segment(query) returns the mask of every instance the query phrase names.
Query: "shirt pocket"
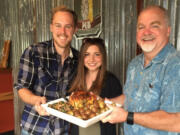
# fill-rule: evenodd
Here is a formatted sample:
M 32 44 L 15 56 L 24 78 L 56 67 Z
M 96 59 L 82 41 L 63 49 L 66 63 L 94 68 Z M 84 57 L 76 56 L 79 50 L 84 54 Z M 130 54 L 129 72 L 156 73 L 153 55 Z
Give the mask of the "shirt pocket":
M 58 96 L 56 93 L 57 91 L 57 82 L 55 78 L 47 68 L 40 66 L 38 68 L 38 74 L 40 86 L 42 91 L 41 94 L 47 98 L 47 100 L 53 100 L 59 97 Z
M 160 108 L 160 98 L 161 94 L 160 90 L 161 88 L 159 83 L 157 82 L 149 81 L 148 83 L 147 81 L 146 91 L 144 93 L 144 104 L 145 102 L 144 106 L 147 110 L 148 111 L 152 111 L 156 110 Z

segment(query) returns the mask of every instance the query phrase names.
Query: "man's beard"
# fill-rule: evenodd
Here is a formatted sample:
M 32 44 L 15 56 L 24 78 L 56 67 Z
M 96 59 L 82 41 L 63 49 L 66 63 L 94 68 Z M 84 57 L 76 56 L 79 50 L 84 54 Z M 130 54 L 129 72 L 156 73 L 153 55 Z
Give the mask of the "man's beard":
M 145 52 L 150 52 L 154 49 L 156 45 L 153 41 L 155 39 L 154 35 L 150 34 L 150 35 L 143 36 L 142 38 L 143 42 L 140 43 L 141 49 Z M 148 42 L 153 42 L 151 43 L 147 43 Z M 144 41 L 145 43 L 143 43 Z
M 150 44 L 146 43 L 148 44 L 144 43 L 141 43 L 140 45 L 142 50 L 145 52 L 147 52 L 147 53 L 152 51 L 155 47 L 156 46 L 155 43 Z

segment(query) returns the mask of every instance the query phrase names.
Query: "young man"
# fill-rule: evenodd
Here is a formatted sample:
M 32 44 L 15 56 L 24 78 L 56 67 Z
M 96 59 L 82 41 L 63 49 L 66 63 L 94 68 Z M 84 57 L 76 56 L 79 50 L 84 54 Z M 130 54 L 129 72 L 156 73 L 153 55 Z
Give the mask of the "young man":
M 53 9 L 51 22 L 50 27 L 52 34 L 52 40 L 44 42 L 29 46 L 24 52 L 20 60 L 20 65 L 18 77 L 18 80 L 15 86 L 21 99 L 25 102 L 25 107 L 22 115 L 22 119 L 21 123 L 22 127 L 22 134 L 28 134 L 39 135 L 43 134 L 48 135 L 62 135 L 68 134 L 70 124 L 67 122 L 52 116 L 47 116 L 48 114 L 40 105 L 47 102 L 47 101 L 54 100 L 66 95 L 66 90 L 69 90 L 69 85 L 76 71 L 78 55 L 78 51 L 71 47 L 71 43 L 73 35 L 76 31 L 77 27 L 77 16 L 74 11 L 70 10 L 65 7 L 57 7 Z
M 124 122 L 124 129 L 125 135 L 178 135 L 178 133 L 174 133 L 180 131 L 177 126 L 180 120 L 179 114 L 180 110 L 180 101 L 179 103 L 180 95 L 180 54 L 178 54 L 175 48 L 169 42 L 170 28 L 169 19 L 167 13 L 165 9 L 159 6 L 149 6 L 143 10 L 140 14 L 138 18 L 137 29 L 137 42 L 144 52 L 132 60 L 128 67 L 127 74 L 127 78 L 124 89 L 124 94 L 111 100 L 121 103 L 125 108 L 112 107 L 114 111 L 108 116 L 101 121 L 105 122 L 116 123 L 120 122 Z

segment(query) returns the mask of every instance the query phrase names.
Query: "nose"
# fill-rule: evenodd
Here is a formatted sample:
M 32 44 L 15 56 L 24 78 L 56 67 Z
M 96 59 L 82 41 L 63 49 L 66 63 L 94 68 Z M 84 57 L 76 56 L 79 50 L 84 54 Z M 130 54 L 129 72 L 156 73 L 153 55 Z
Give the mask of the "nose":
M 151 30 L 149 28 L 145 28 L 143 33 L 144 35 L 148 35 L 151 34 Z
M 94 61 L 94 55 L 91 55 L 90 57 L 90 61 Z
M 61 27 L 60 32 L 62 34 L 66 33 L 65 32 L 65 27 Z

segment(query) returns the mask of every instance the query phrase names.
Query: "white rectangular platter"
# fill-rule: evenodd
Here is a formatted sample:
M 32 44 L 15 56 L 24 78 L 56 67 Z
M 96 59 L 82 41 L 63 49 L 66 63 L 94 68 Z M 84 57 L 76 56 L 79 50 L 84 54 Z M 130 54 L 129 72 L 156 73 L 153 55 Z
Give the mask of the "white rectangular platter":
M 52 115 L 56 116 L 56 117 L 60 118 L 69 122 L 77 125 L 81 127 L 85 128 L 99 121 L 100 121 L 101 118 L 109 114 L 112 110 L 107 110 L 107 111 L 96 116 L 92 118 L 87 120 L 83 120 L 77 117 L 61 112 L 52 108 L 48 107 L 49 104 L 53 104 L 58 102 L 60 101 L 64 101 L 61 97 L 60 99 L 54 100 L 49 102 L 45 104 L 42 104 L 42 107 L 46 109 L 46 111 Z

